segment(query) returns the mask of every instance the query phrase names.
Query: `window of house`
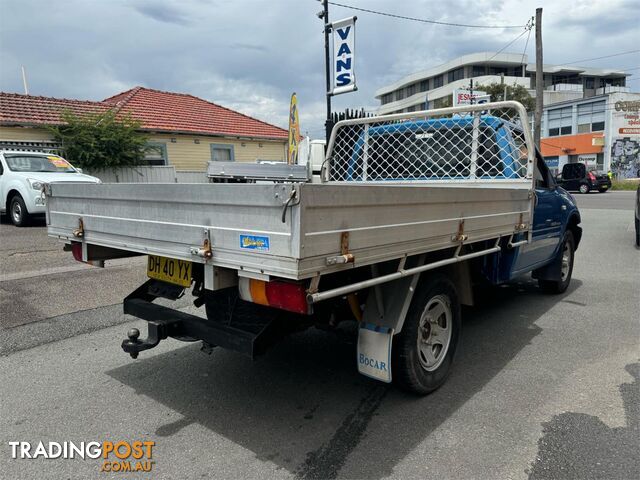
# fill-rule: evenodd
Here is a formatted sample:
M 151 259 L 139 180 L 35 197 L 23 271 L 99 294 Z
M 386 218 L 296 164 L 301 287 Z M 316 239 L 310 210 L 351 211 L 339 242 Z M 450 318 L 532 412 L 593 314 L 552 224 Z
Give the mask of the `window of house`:
M 416 93 L 416 83 L 412 84 L 407 87 L 406 88 L 406 95 L 407 97 L 411 96 Z
M 548 120 L 549 136 L 567 135 L 572 133 L 572 106 L 554 109 L 548 111 Z
M 148 142 L 145 148 L 144 157 L 142 161 L 141 160 L 141 165 L 166 165 L 168 162 L 167 152 L 165 143 L 155 142 Z
M 585 82 L 585 88 L 588 89 L 594 89 L 595 87 L 595 79 L 592 77 L 586 77 Z
M 428 83 L 430 82 L 427 80 L 422 80 L 419 85 L 420 91 L 421 92 L 425 92 L 429 90 Z
M 405 98 L 405 89 L 399 89 L 396 93 L 396 100 L 401 100 Z
M 462 67 L 449 71 L 448 74 L 448 82 L 450 83 L 454 81 L 459 80 L 464 78 L 464 68 Z
M 225 144 L 211 144 L 211 157 L 213 161 L 234 161 L 234 149 L 233 145 Z
M 443 86 L 444 82 L 444 75 L 445 74 L 434 77 L 434 84 L 433 88 L 438 88 Z

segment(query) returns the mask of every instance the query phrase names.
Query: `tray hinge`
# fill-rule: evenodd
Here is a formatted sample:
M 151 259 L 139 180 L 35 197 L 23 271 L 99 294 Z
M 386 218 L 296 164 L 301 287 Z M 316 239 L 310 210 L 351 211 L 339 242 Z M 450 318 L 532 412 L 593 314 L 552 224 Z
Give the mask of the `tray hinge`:
M 74 230 L 73 231 L 72 233 L 74 237 L 79 238 L 83 238 L 84 236 L 84 226 L 83 219 L 79 217 L 78 224 L 78 228 Z

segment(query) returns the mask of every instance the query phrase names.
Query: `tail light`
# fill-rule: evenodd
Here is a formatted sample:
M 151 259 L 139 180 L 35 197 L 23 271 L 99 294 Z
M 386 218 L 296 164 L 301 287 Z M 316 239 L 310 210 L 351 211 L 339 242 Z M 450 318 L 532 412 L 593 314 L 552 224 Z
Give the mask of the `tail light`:
M 76 242 L 72 242 L 71 245 L 71 249 L 74 259 L 79 262 L 83 262 L 82 253 L 82 243 Z
M 104 260 L 89 260 L 87 261 L 83 260 L 83 244 L 79 242 L 71 242 L 71 251 L 75 260 L 79 262 L 86 263 L 98 267 L 104 267 Z
M 304 284 L 300 283 L 276 280 L 269 282 L 241 277 L 239 280 L 239 287 L 240 297 L 244 300 L 263 305 L 302 314 L 309 314 L 310 310 L 309 305 L 306 299 L 306 288 Z
M 591 172 L 589 172 L 588 175 L 589 180 L 593 182 L 597 181 L 596 180 L 596 179 L 595 175 Z

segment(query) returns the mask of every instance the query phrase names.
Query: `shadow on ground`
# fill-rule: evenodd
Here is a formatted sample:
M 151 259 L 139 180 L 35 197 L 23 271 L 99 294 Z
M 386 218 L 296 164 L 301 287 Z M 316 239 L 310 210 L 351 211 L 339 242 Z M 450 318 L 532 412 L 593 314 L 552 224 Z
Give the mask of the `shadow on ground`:
M 21 228 L 38 227 L 42 227 L 46 226 L 46 217 L 43 215 L 35 215 L 30 218 L 28 223 L 23 227 L 19 227 Z M 0 214 L 0 225 L 8 225 L 13 226 L 11 219 L 7 214 Z
M 543 425 L 543 435 L 538 442 L 539 450 L 534 463 L 529 473 L 529 480 L 554 479 L 558 478 L 582 480 L 599 479 L 618 479 L 622 480 L 640 478 L 640 460 L 638 456 L 640 451 L 640 363 L 626 365 L 626 370 L 633 378 L 633 383 L 624 383 L 619 387 L 625 411 L 626 427 L 610 428 L 597 417 L 581 413 L 566 412 L 556 416 L 549 422 Z
M 484 305 L 463 311 L 464 325 L 463 339 L 453 374 L 440 390 L 425 398 L 411 396 L 361 376 L 356 371 L 355 338 L 349 341 L 330 333 L 313 330 L 290 337 L 256 363 L 230 352 L 217 351 L 210 357 L 203 357 L 196 344 L 122 366 L 108 372 L 111 377 L 183 415 L 179 421 L 160 426 L 155 433 L 159 436 L 171 436 L 187 425 L 197 423 L 251 451 L 260 459 L 268 460 L 304 479 L 335 478 L 366 433 L 368 445 L 380 445 L 366 455 L 367 461 L 359 464 L 358 476 L 362 478 L 380 478 L 390 474 L 394 466 L 501 371 L 542 330 L 534 323 L 564 296 L 544 296 L 529 279 L 492 291 L 484 297 Z M 581 287 L 581 280 L 574 279 L 569 292 Z

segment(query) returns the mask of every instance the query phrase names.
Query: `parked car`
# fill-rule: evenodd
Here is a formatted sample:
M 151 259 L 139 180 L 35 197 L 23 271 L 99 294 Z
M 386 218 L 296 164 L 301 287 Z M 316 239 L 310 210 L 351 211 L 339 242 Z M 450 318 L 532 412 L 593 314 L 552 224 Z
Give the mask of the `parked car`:
M 593 170 L 588 171 L 585 165 L 581 163 L 570 163 L 564 165 L 561 174 L 556 177 L 556 181 L 558 185 L 569 191 L 578 191 L 584 194 L 588 193 L 592 190 L 597 190 L 602 193 L 611 188 L 611 180 L 606 173 Z
M 636 244 L 639 248 L 640 246 L 640 185 L 638 185 L 638 189 L 636 191 Z
M 45 196 L 43 192 L 44 184 L 54 182 L 69 182 L 102 183 L 98 178 L 84 174 L 80 170 L 75 168 L 65 159 L 57 155 L 38 152 L 2 151 L 0 155 L 0 213 L 8 213 L 14 225 L 21 226 L 27 225 L 32 215 L 45 215 Z

